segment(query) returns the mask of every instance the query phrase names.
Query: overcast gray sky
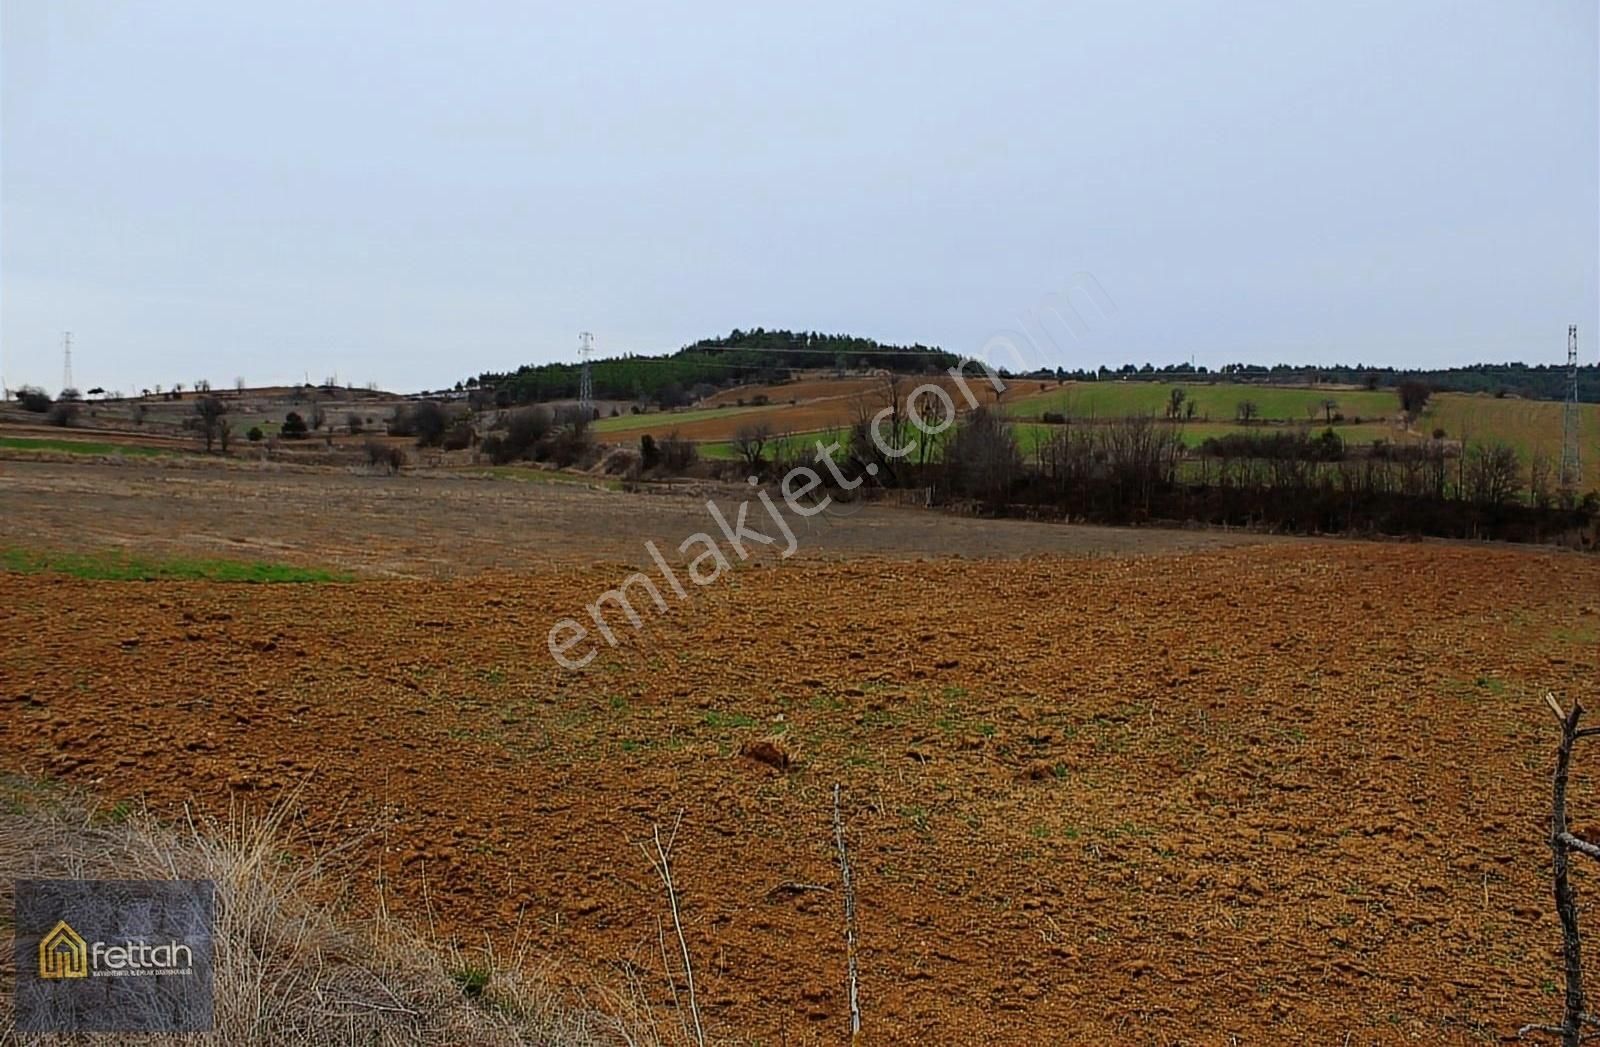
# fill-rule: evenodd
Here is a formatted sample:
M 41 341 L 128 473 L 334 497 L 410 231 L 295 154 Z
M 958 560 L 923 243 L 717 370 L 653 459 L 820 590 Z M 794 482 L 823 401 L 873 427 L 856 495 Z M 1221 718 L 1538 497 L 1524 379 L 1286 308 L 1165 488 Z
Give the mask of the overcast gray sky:
M 976 351 L 996 330 L 1029 329 L 1038 304 L 1088 272 L 1116 306 L 1079 338 L 1057 329 L 1051 365 L 1295 360 L 1431 365 L 1505 359 L 1564 361 L 1566 324 L 1580 323 L 1589 359 L 1600 345 L 1600 37 L 1595 0 L 1500 2 L 927 3 L 617 4 L 3 0 L 0 136 L 0 366 L 8 383 L 61 384 L 61 332 L 73 331 L 78 385 L 130 389 L 161 383 L 339 379 L 403 389 L 442 385 L 482 370 L 573 356 L 578 330 L 592 330 L 602 351 L 659 352 L 739 325 L 820 329 Z

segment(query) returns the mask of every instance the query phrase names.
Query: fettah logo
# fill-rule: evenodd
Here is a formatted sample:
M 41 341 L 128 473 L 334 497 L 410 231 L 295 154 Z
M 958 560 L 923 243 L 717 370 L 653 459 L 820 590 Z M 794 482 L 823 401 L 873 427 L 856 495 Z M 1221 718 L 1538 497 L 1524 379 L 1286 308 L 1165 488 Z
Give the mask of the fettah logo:
M 88 960 L 86 942 L 63 920 L 56 923 L 52 930 L 40 940 L 38 948 L 39 976 L 43 979 L 71 979 L 88 977 Z

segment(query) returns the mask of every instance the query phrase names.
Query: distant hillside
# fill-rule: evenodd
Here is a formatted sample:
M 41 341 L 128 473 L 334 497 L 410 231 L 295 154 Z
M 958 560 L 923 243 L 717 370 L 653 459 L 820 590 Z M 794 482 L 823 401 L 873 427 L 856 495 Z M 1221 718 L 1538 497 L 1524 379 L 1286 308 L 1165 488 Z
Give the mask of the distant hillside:
M 1175 381 L 1222 378 L 1234 382 L 1292 385 L 1339 384 L 1373 389 L 1394 387 L 1408 380 L 1421 380 L 1437 391 L 1512 395 L 1527 399 L 1563 400 L 1567 394 L 1568 372 L 1565 365 L 1533 365 L 1513 362 L 1469 365 L 1443 369 L 1402 369 L 1356 365 L 1315 366 L 1280 364 L 1268 366 L 1229 363 L 1216 371 L 1184 364 L 1162 366 L 1126 364 L 1116 369 L 1103 366 L 1094 370 L 1065 370 L 1035 372 L 1064 380 L 1090 381 L 1111 379 L 1141 381 Z M 1600 364 L 1579 367 L 1579 400 L 1600 403 Z
M 933 346 L 887 344 L 858 336 L 757 328 L 732 330 L 725 336 L 702 339 L 668 355 L 626 355 L 594 360 L 591 365 L 596 399 L 657 401 L 668 407 L 690 402 L 716 388 L 751 382 L 777 382 L 797 371 L 882 369 L 911 374 L 954 366 L 958 356 Z M 1416 369 L 1338 364 L 1330 366 L 1228 364 L 1214 371 L 1184 363 L 1162 366 L 1125 364 L 1118 368 L 1040 370 L 1027 375 L 1071 381 L 1185 381 L 1222 379 L 1235 382 L 1281 385 L 1333 384 L 1388 390 L 1408 380 L 1421 380 L 1436 390 L 1549 400 L 1565 399 L 1568 378 L 1565 366 L 1509 362 L 1476 364 L 1442 369 Z M 569 399 L 578 396 L 580 371 L 577 363 L 528 364 L 512 372 L 487 372 L 461 383 L 461 388 L 492 387 L 500 404 Z M 1600 403 L 1600 365 L 1589 364 L 1579 368 L 1579 396 L 1584 402 Z
M 647 399 L 674 406 L 692 399 L 696 387 L 721 387 L 747 381 L 776 381 L 795 371 L 828 368 L 855 370 L 878 368 L 916 374 L 931 368 L 946 368 L 956 363 L 956 356 L 921 344 L 899 347 L 856 336 L 757 328 L 749 331 L 735 329 L 726 336 L 699 340 L 668 356 L 627 355 L 593 360 L 590 368 L 596 399 Z M 466 387 L 492 386 L 501 403 L 524 403 L 577 397 L 581 370 L 575 362 L 526 365 L 511 373 L 486 372 L 462 384 Z

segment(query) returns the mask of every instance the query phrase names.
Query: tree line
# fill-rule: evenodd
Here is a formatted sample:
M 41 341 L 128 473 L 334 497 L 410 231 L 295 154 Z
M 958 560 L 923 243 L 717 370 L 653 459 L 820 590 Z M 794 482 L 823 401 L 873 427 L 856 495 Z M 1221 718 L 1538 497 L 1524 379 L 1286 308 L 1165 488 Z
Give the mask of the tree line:
M 954 366 L 957 357 L 934 347 L 892 345 L 857 336 L 758 328 L 747 330 L 735 329 L 721 337 L 701 339 L 669 355 L 655 356 L 628 354 L 591 361 L 592 394 L 598 399 L 654 401 L 670 407 L 691 401 L 697 387 L 719 388 L 749 382 L 780 382 L 797 370 L 853 370 L 884 369 L 901 373 L 917 373 Z M 502 406 L 576 398 L 580 392 L 581 366 L 576 363 L 527 364 L 512 372 L 485 372 L 460 384 L 462 389 L 493 389 L 493 399 Z
M 1589 548 L 1600 546 L 1600 493 L 1560 488 L 1554 463 L 1547 455 L 1524 462 L 1511 446 L 1493 440 L 1462 446 L 1438 439 L 1417 444 L 1348 447 L 1335 431 L 1232 434 L 1207 440 L 1195 453 L 1184 448 L 1181 426 L 1146 415 L 1086 424 L 1061 424 L 1025 456 L 1006 417 L 989 408 L 977 408 L 935 438 L 916 434 L 910 418 L 933 416 L 920 406 L 913 412 L 899 406 L 910 383 L 886 376 L 879 398 L 863 402 L 845 449 L 857 476 L 868 475 L 877 486 L 922 489 L 925 504 L 958 506 L 985 513 L 1108 523 L 1194 522 L 1297 533 L 1358 533 L 1563 542 Z M 761 471 L 758 446 L 753 471 L 782 476 L 787 463 L 778 459 Z M 913 448 L 906 454 L 888 455 L 883 448 Z

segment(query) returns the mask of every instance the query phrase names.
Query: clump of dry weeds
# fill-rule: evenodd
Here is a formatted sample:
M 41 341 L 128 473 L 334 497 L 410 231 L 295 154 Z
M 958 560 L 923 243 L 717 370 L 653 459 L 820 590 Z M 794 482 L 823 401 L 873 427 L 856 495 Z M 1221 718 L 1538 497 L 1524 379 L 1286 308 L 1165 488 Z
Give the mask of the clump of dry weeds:
M 597 1004 L 560 994 L 523 955 L 502 960 L 487 952 L 470 958 L 385 915 L 357 924 L 344 923 L 332 908 L 313 900 L 338 896 L 322 860 L 288 860 L 286 806 L 259 817 L 237 810 L 228 820 L 194 819 L 179 827 L 160 823 L 144 811 L 123 806 L 96 809 L 83 798 L 52 786 L 0 778 L 0 909 L 9 910 L 14 881 L 20 878 L 209 879 L 216 882 L 215 971 L 215 1032 L 206 1038 L 225 1044 L 296 1045 L 312 1043 L 423 1044 L 658 1045 L 661 1041 L 640 996 L 596 991 Z M 0 995 L 0 1043 L 15 1036 L 10 992 Z M 0 952 L 0 983 L 15 984 L 14 955 L 7 949 Z M 141 1044 L 193 1043 L 196 1038 L 148 1036 Z

